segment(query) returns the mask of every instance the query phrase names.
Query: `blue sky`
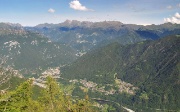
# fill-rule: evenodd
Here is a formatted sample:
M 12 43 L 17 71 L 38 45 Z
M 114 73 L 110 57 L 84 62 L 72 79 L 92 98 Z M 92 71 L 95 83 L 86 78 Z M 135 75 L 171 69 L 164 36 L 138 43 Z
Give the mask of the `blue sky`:
M 67 19 L 71 20 L 88 21 L 94 21 L 92 22 L 99 21 L 120 21 L 124 23 L 137 24 L 144 24 L 142 25 L 151 24 L 161 24 L 165 22 L 169 22 L 176 23 L 180 24 L 180 0 L 0 0 L 0 22 L 4 22 L 19 23 L 25 26 L 33 26 L 42 23 L 59 23 L 64 21 Z

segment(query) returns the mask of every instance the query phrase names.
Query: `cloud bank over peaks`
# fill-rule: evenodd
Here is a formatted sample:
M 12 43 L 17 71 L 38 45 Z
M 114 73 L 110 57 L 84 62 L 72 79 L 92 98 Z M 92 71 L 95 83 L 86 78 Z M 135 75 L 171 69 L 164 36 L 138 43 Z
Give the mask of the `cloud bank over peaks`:
M 47 11 L 50 13 L 55 13 L 55 10 L 51 8 Z
M 84 11 L 94 11 L 94 10 L 86 8 L 86 6 L 83 6 L 78 0 L 74 0 L 69 3 L 70 7 L 71 8 L 75 10 Z
M 169 18 L 164 18 L 164 22 L 167 22 L 180 24 L 180 15 L 177 11 L 177 13 L 175 13 L 175 15 Z

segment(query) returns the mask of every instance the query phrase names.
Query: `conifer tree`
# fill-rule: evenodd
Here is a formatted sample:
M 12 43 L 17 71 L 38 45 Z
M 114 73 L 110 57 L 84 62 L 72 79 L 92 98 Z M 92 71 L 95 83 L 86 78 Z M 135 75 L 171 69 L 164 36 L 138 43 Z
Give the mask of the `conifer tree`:
M 89 102 L 89 98 L 86 92 L 85 99 L 72 99 L 72 95 L 68 94 L 65 93 L 62 88 L 56 81 L 56 80 L 51 77 L 47 77 L 46 86 L 45 88 L 40 88 L 42 89 L 42 93 L 40 97 L 37 98 L 40 100 L 34 99 L 32 99 L 32 95 L 37 93 L 33 93 L 33 80 L 29 80 L 23 83 L 14 91 L 9 92 L 5 95 L 0 95 L 0 112 L 95 112 L 90 108 L 92 108 L 92 104 Z
M 31 105 L 33 101 L 32 100 L 31 98 L 32 94 L 32 80 L 29 80 L 25 82 L 20 85 L 15 91 L 8 93 L 8 97 L 7 95 L 5 99 L 3 99 L 5 100 L 0 102 L 1 108 L 2 109 L 4 110 L 2 111 L 12 111 L 16 112 L 25 111 L 29 110 L 31 108 L 30 104 Z

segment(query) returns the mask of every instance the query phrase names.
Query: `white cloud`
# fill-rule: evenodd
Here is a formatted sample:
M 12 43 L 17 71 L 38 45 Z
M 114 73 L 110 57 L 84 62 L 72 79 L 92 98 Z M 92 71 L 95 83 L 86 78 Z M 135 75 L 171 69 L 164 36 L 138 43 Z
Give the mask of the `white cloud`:
M 166 9 L 170 9 L 174 8 L 170 5 L 166 7 L 168 8 Z
M 180 24 L 180 14 L 178 12 L 176 13 L 175 14 L 173 17 L 168 18 L 164 18 L 164 22 L 168 22 Z
M 73 0 L 75 1 L 72 1 L 69 3 L 70 7 L 71 8 L 75 10 L 86 11 L 94 11 L 91 9 L 89 9 L 82 5 L 78 0 Z
M 55 11 L 55 10 L 51 8 L 47 11 L 50 13 L 54 13 Z
M 178 13 L 176 13 L 175 16 L 176 18 L 180 19 L 180 14 Z

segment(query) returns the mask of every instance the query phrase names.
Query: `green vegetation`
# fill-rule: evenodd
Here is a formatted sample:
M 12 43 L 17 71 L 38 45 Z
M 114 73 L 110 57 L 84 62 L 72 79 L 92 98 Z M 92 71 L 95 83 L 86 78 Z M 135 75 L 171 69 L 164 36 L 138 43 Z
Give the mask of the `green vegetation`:
M 0 61 L 2 68 L 0 66 L 0 111 L 15 112 L 45 112 L 43 111 L 52 112 L 64 111 L 71 112 L 98 111 L 109 112 L 124 111 L 123 107 L 129 108 L 135 111 L 143 111 L 147 112 L 158 111 L 180 111 L 180 59 L 179 61 L 180 53 L 179 45 L 180 47 L 180 25 L 176 24 L 167 23 L 160 25 L 150 25 L 146 26 L 134 25 L 128 25 L 117 22 L 97 22 L 97 23 L 73 21 L 70 23 L 66 22 L 54 25 L 50 24 L 39 25 L 35 27 L 29 27 L 25 28 L 17 24 L 12 24 L 0 23 Z M 25 81 L 18 72 L 22 73 L 26 77 L 33 77 L 38 78 L 41 72 L 46 70 L 50 67 L 60 67 L 61 74 L 58 80 L 66 86 L 59 85 L 53 78 L 48 77 L 46 81 L 46 89 L 32 84 L 32 80 Z M 82 54 L 88 51 L 90 51 L 78 59 L 75 54 Z M 172 36 L 165 37 L 163 36 L 172 35 Z
M 76 53 L 77 52 L 70 47 L 56 42 L 52 42 L 46 37 L 41 34 L 32 32 L 26 31 L 23 29 L 16 29 L 7 25 L 9 27 L 6 29 L 0 29 L 0 63 L 3 63 L 4 68 L 5 67 L 10 66 L 17 70 L 25 76 L 31 75 L 34 74 L 39 74 L 44 70 L 45 70 L 49 67 L 57 67 L 59 66 L 68 64 L 72 62 L 77 59 Z
M 121 80 L 132 84 L 135 86 L 139 87 L 135 95 L 124 95 L 117 93 L 111 96 L 111 95 L 107 96 L 100 93 L 96 93 L 92 91 L 90 94 L 91 97 L 100 97 L 104 99 L 107 99 L 118 102 L 131 107 L 132 109 L 137 110 L 136 108 L 146 110 L 151 109 L 170 110 L 174 110 L 176 111 L 180 109 L 180 100 L 179 93 L 180 95 L 179 73 L 180 75 L 179 68 L 180 63 L 179 59 L 180 55 L 180 51 L 179 47 L 180 45 L 180 41 L 179 37 L 175 36 L 168 36 L 170 37 L 163 38 L 156 41 L 146 41 L 140 44 L 139 43 L 130 45 L 123 46 L 117 43 L 114 43 L 109 45 L 90 52 L 83 56 L 71 65 L 62 69 L 62 77 L 73 79 L 82 79 L 86 78 L 86 80 L 91 81 L 95 83 L 103 85 L 110 84 L 114 84 L 114 74 L 117 73 L 116 77 Z
M 19 86 L 18 86 L 16 90 L 12 91 L 9 91 L 5 93 L 1 93 L 0 96 L 0 111 L 9 112 L 94 112 L 96 111 L 94 107 L 90 101 L 89 100 L 88 96 L 85 97 L 85 99 L 73 99 L 72 100 L 71 95 L 65 93 L 59 85 L 53 78 L 49 77 L 47 77 L 47 79 L 46 88 L 41 88 L 41 95 L 35 101 L 32 97 L 33 94 L 36 94 L 32 92 L 33 86 L 33 80 L 30 80 L 26 81 Z

